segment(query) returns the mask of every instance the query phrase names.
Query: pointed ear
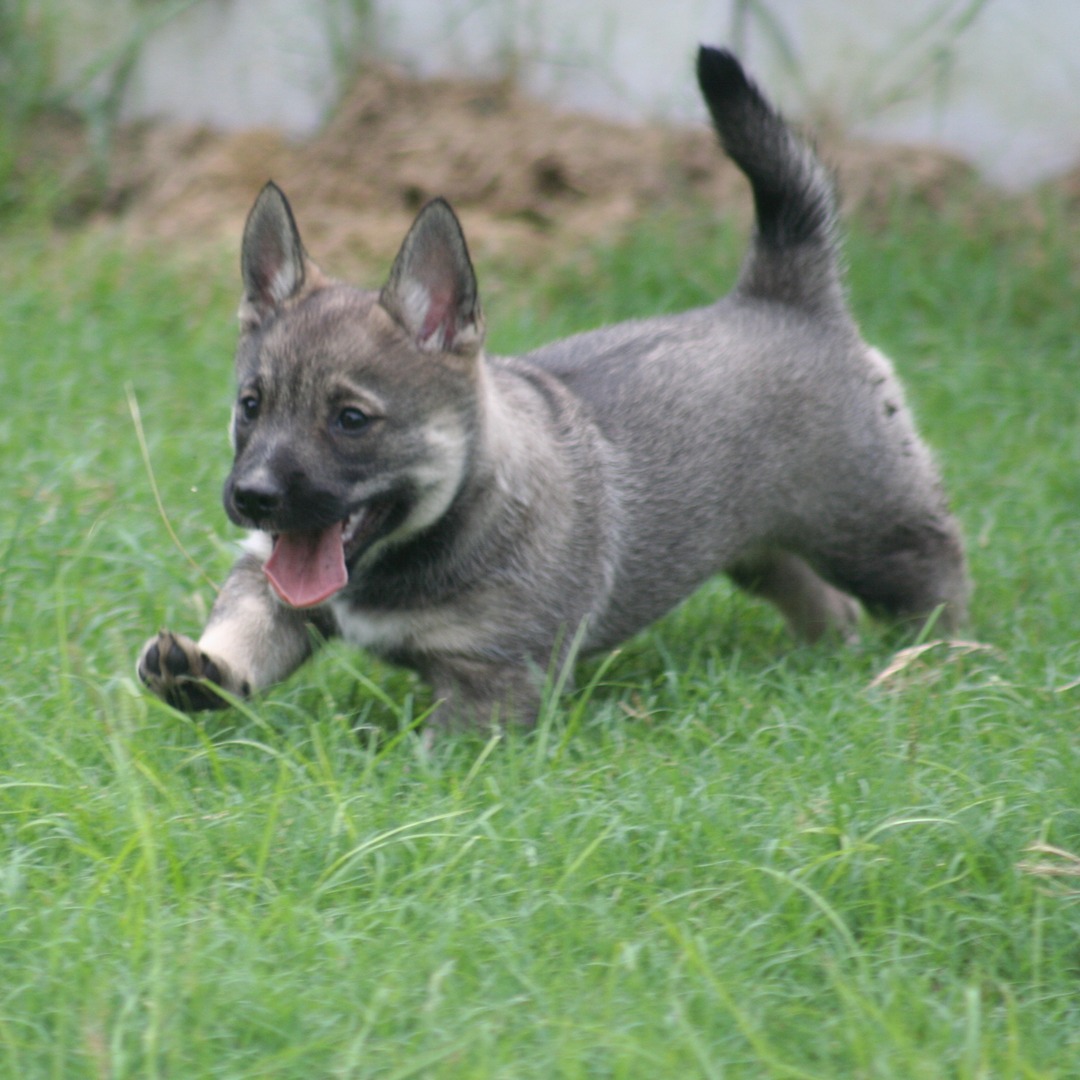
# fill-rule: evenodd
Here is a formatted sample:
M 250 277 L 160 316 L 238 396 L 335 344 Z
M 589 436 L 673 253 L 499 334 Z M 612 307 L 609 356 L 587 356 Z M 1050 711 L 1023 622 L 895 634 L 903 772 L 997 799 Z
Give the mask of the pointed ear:
M 271 181 L 263 187 L 247 217 L 241 248 L 241 269 L 244 291 L 240 312 L 241 321 L 248 326 L 256 326 L 280 308 L 284 302 L 298 293 L 305 281 L 306 258 L 298 230 L 289 204 L 283 192 Z
M 380 302 L 423 351 L 465 353 L 477 351 L 483 339 L 483 325 L 475 276 L 460 223 L 447 202 L 440 198 L 427 204 L 420 212 L 405 239 L 393 265 L 389 278 L 380 295 Z

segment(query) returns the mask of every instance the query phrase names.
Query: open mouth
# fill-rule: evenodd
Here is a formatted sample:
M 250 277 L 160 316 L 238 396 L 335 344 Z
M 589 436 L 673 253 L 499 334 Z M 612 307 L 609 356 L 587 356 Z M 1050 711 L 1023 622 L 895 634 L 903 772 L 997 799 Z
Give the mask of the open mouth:
M 323 603 L 344 588 L 349 579 L 348 565 L 373 538 L 386 515 L 386 506 L 369 502 L 363 505 L 343 520 L 323 529 L 301 530 L 274 534 L 272 552 L 263 569 L 270 584 L 283 602 L 294 608 L 311 608 Z

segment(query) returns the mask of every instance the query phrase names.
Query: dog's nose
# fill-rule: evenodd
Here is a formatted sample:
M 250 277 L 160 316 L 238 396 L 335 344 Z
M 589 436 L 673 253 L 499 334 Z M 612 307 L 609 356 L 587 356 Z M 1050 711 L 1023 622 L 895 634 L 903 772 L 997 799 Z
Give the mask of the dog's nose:
M 272 518 L 282 504 L 282 491 L 270 482 L 237 485 L 233 490 L 233 503 L 240 515 L 257 525 Z

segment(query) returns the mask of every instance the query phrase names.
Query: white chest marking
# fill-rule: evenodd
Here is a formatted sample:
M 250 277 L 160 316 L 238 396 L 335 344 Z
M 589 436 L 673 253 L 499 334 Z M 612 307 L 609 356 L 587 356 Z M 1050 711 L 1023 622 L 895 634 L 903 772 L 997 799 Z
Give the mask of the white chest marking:
M 331 600 L 331 604 L 342 638 L 355 646 L 378 653 L 406 648 L 432 652 L 467 653 L 474 650 L 483 638 L 483 627 L 461 619 L 453 618 L 447 609 L 436 609 L 417 611 L 381 612 L 356 608 L 346 600 Z

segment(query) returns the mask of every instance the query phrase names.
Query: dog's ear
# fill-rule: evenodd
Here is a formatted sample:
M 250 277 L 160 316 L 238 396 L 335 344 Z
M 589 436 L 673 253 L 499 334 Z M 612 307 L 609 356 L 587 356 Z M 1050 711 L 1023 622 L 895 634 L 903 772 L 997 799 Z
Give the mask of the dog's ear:
M 432 352 L 475 353 L 483 340 L 483 326 L 475 275 L 459 221 L 447 202 L 440 197 L 427 204 L 420 212 L 405 239 L 393 265 L 389 278 L 380 295 L 382 305 L 406 331 L 420 350 Z
M 306 257 L 291 208 L 283 192 L 271 181 L 263 187 L 247 217 L 241 248 L 241 267 L 244 295 L 240 310 L 241 321 L 247 327 L 255 326 L 279 309 L 284 302 L 297 294 L 305 283 Z

